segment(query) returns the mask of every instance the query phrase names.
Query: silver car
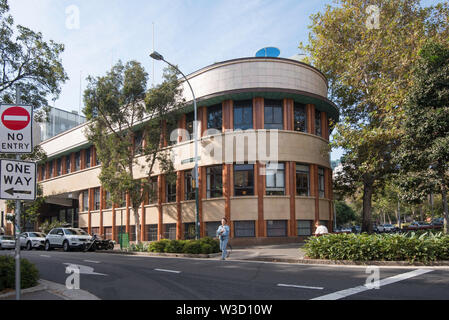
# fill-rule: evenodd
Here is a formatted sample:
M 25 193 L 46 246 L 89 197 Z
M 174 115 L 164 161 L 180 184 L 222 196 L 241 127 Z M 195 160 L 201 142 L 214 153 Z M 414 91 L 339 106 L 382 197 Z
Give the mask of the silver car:
M 15 247 L 15 240 L 13 236 L 6 235 L 2 235 L 1 237 L 0 235 L 0 248 L 1 250 L 8 249 L 14 249 Z
M 25 232 L 20 235 L 20 243 L 22 248 L 26 248 L 28 250 L 32 250 L 33 248 L 42 249 L 43 249 L 45 245 L 46 235 L 45 233 L 39 232 Z
M 46 237 L 45 244 L 45 250 L 48 251 L 54 248 L 63 248 L 64 251 L 69 251 L 72 249 L 83 249 L 89 244 L 92 237 L 87 233 L 83 230 L 78 228 L 55 228 L 50 231 Z

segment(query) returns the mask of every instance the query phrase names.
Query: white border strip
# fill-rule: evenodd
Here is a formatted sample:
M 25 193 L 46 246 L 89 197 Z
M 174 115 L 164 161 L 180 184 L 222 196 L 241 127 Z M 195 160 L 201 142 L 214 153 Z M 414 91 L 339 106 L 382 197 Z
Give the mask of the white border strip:
M 153 269 L 156 271 L 166 272 L 173 273 L 181 273 L 181 271 L 170 270 L 164 269 Z
M 290 287 L 304 289 L 321 290 L 325 289 L 322 287 L 303 286 L 299 285 L 282 284 L 277 284 L 278 287 Z

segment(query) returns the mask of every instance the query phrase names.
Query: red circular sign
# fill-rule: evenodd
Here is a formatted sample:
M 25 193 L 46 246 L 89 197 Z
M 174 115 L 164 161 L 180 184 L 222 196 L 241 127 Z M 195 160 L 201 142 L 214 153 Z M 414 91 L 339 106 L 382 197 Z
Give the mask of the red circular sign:
M 14 106 L 5 110 L 1 116 L 1 120 L 4 126 L 11 130 L 21 130 L 28 126 L 30 122 L 30 116 L 29 112 L 25 109 L 19 106 Z

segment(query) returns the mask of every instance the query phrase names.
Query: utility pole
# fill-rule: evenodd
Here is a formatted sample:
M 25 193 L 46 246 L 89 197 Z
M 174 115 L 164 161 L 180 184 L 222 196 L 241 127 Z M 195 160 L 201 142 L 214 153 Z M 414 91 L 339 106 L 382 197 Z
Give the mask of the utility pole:
M 15 237 L 16 241 L 15 246 L 15 282 L 16 300 L 21 300 L 21 285 L 20 278 L 21 280 L 20 265 L 20 222 L 21 208 L 21 204 L 20 200 L 15 200 Z M 16 83 L 16 105 L 20 104 L 20 86 Z M 20 160 L 20 155 L 16 153 L 16 160 Z

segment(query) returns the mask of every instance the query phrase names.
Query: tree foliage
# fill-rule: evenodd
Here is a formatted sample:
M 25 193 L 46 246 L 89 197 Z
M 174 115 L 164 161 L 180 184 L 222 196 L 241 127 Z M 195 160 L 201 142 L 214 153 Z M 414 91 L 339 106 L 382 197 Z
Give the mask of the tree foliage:
M 445 3 L 426 8 L 420 7 L 419 0 L 336 0 L 334 6 L 328 5 L 324 13 L 318 13 L 311 16 L 312 21 L 308 44 L 299 46 L 309 54 L 308 61 L 322 71 L 329 80 L 330 97 L 340 108 L 342 121 L 337 124 L 332 146 L 341 147 L 347 151 L 342 160 L 344 174 L 340 174 L 336 180 L 336 188 L 351 193 L 360 187 L 363 191 L 363 231 L 371 231 L 371 200 L 376 188 L 382 185 L 391 173 L 395 172 L 397 168 L 392 160 L 392 152 L 399 146 L 402 127 L 399 125 L 404 118 L 403 109 L 407 93 L 412 84 L 412 76 L 413 63 L 417 58 L 419 49 L 427 39 L 449 40 L 449 5 Z M 371 18 L 367 10 L 372 4 L 379 8 L 379 28 L 369 28 L 366 21 Z
M 345 224 L 350 223 L 356 220 L 356 214 L 354 210 L 348 205 L 343 201 L 336 201 L 335 203 L 336 215 L 336 222 L 338 226 L 341 226 Z

